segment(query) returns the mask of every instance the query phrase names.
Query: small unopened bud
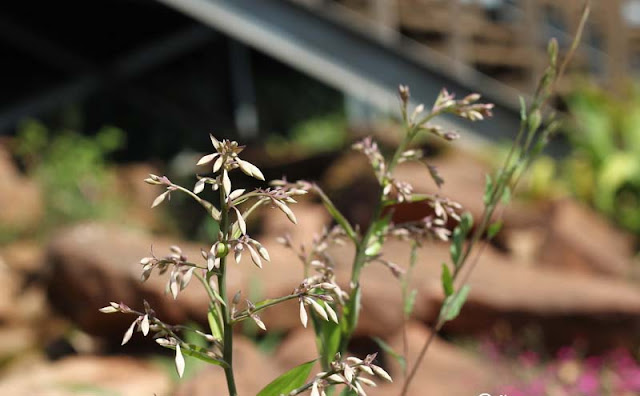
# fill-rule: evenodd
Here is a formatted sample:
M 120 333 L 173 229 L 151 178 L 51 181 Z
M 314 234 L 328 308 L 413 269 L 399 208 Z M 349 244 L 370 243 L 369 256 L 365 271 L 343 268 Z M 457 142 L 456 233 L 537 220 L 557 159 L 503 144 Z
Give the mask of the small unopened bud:
M 478 101 L 481 97 L 482 96 L 478 93 L 473 93 L 471 94 L 466 96 L 463 100 L 463 102 L 468 104 L 474 102 Z
M 446 140 L 451 141 L 456 140 L 460 138 L 460 134 L 458 132 L 454 131 L 448 131 L 444 133 L 443 136 Z
M 410 98 L 410 94 L 409 87 L 405 85 L 399 85 L 398 91 L 401 99 L 405 104 L 408 103 L 408 102 Z

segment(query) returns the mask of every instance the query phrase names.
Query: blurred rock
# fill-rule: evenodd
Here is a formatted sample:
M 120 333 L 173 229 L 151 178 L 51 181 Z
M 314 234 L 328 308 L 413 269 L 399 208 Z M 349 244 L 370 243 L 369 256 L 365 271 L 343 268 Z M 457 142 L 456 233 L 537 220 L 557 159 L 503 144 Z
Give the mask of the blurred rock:
M 158 188 L 147 184 L 142 181 L 152 174 L 162 175 L 161 171 L 151 165 L 144 163 L 135 163 L 133 164 L 121 165 L 116 168 L 117 179 L 115 187 L 118 193 L 119 198 L 125 202 L 123 218 L 127 219 L 127 223 L 145 227 L 145 229 L 156 230 L 164 228 L 160 216 L 150 209 L 150 205 L 160 192 Z
M 314 359 L 318 358 L 317 348 L 315 340 L 315 334 L 312 328 L 305 329 L 301 328 L 290 332 L 278 347 L 275 354 L 275 359 L 285 370 L 290 369 L 296 366 Z M 312 372 L 319 370 L 320 365 L 318 362 Z
M 605 218 L 592 210 L 572 200 L 567 199 L 556 203 L 549 217 L 550 222 L 548 234 L 541 247 L 541 262 L 546 263 L 551 266 L 564 268 L 579 271 L 614 276 L 628 277 L 632 270 L 632 258 L 634 254 L 633 238 L 615 227 Z
M 123 396 L 155 395 L 168 395 L 172 386 L 167 374 L 147 363 L 129 357 L 100 357 L 78 356 L 51 363 L 42 363 L 34 365 L 22 370 L 14 370 L 0 381 L 0 394 L 16 396 L 78 396 L 82 395 L 87 396 L 99 394 L 115 394 Z
M 9 268 L 20 273 L 35 276 L 40 276 L 44 268 L 45 256 L 44 248 L 40 242 L 29 240 L 18 240 L 7 245 L 0 247 L 0 257 Z
M 236 386 L 239 395 L 255 395 L 265 386 L 284 372 L 285 370 L 276 363 L 273 359 L 260 353 L 254 344 L 241 337 L 235 337 L 234 342 L 234 369 Z M 182 382 L 175 393 L 175 396 L 193 396 L 226 395 L 227 385 L 224 370 L 217 366 L 208 366 L 189 380 Z
M 446 332 L 466 335 L 487 332 L 500 320 L 504 320 L 517 327 L 532 324 L 543 327 L 549 342 L 568 345 L 577 337 L 586 338 L 591 346 L 631 345 L 639 327 L 638 316 L 640 312 L 640 289 L 626 281 L 600 278 L 592 275 L 528 266 L 518 265 L 509 257 L 497 252 L 488 245 L 481 256 L 469 280 L 471 291 L 459 317 L 444 328 Z M 440 283 L 440 263 L 450 261 L 447 244 L 429 244 L 419 251 L 419 262 L 414 271 L 413 285 L 418 291 L 414 316 L 426 322 L 435 320 L 443 295 Z M 409 247 L 405 242 L 389 241 L 385 249 L 385 257 L 399 264 L 407 262 Z M 388 277 L 385 270 L 372 267 L 368 269 L 381 279 Z
M 20 174 L 13 161 L 6 147 L 0 145 L 0 232 L 13 234 L 31 230 L 35 230 L 42 220 L 44 213 L 44 206 L 42 194 L 39 187 L 35 182 Z
M 50 267 L 47 281 L 48 293 L 52 305 L 89 334 L 110 337 L 114 342 L 121 338 L 128 325 L 134 318 L 128 315 L 114 314 L 108 315 L 97 311 L 111 301 L 122 302 L 141 311 L 143 300 L 147 300 L 163 320 L 169 323 L 183 323 L 190 320 L 206 323 L 207 295 L 201 287 L 189 287 L 175 299 L 164 293 L 167 277 L 154 274 L 144 283 L 140 281 L 141 271 L 140 259 L 149 255 L 151 246 L 158 257 L 168 255 L 171 244 L 179 244 L 189 259 L 201 262 L 200 247 L 192 244 L 152 237 L 145 233 L 121 227 L 96 223 L 87 223 L 62 230 L 53 238 L 48 248 L 47 259 Z

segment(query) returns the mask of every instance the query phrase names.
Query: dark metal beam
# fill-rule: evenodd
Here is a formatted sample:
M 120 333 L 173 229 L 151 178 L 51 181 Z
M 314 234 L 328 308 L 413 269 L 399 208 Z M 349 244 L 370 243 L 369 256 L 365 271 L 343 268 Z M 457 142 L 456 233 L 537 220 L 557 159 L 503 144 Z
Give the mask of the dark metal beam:
M 471 126 L 451 118 L 445 121 L 454 128 L 475 132 L 482 136 L 492 138 L 504 138 L 516 133 L 519 123 L 519 113 L 517 109 L 517 93 L 473 71 L 469 74 L 473 80 L 462 83 L 449 74 L 443 58 L 412 42 L 403 42 L 397 45 L 385 44 L 376 40 L 373 34 L 368 36 L 364 30 L 356 31 L 331 18 L 324 18 L 315 11 L 281 0 L 157 0 L 198 20 L 331 86 L 369 103 L 382 110 L 397 113 L 398 106 L 396 92 L 398 84 L 410 85 L 415 102 L 431 103 L 443 86 L 461 96 L 471 93 L 471 86 L 497 104 L 493 121 L 488 123 L 476 123 Z
M 111 84 L 123 82 L 141 74 L 146 71 L 179 57 L 211 41 L 217 34 L 209 28 L 200 25 L 196 25 L 185 29 L 144 47 L 115 61 L 111 64 L 96 71 L 81 73 L 70 82 L 63 83 L 43 93 L 35 95 L 9 107 L 0 110 L 0 133 L 5 133 L 24 117 L 45 114 L 67 104 L 81 99 Z M 38 43 L 37 47 L 32 47 L 30 51 L 38 51 L 37 56 L 53 66 L 57 64 L 55 60 L 57 55 L 64 54 L 66 59 L 66 65 L 71 66 L 70 59 L 74 58 L 73 65 L 84 70 L 88 63 L 76 56 L 65 51 L 58 47 L 50 46 L 48 42 L 26 32 L 29 39 L 25 41 L 20 41 L 21 44 Z

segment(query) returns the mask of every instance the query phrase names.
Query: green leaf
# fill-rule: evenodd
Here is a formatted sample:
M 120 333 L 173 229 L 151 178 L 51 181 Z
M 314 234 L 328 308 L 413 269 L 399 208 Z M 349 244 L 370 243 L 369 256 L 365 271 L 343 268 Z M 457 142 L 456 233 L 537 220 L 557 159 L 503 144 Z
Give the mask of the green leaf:
M 188 344 L 189 349 L 185 348 L 181 348 L 181 353 L 187 356 L 193 357 L 207 363 L 217 365 L 223 367 L 228 367 L 228 365 L 224 360 L 215 358 L 208 355 L 208 349 L 192 344 Z
M 209 310 L 207 314 L 208 321 L 212 336 L 217 340 L 222 340 L 223 336 L 223 327 L 220 318 L 219 312 L 216 305 L 212 305 Z
M 341 330 L 340 325 L 332 321 L 326 321 L 319 317 L 315 311 L 311 310 L 311 317 L 316 335 L 316 343 L 321 356 L 321 360 L 323 369 L 327 369 L 334 358 L 336 353 L 339 351 L 341 339 Z
M 440 312 L 440 316 L 445 322 L 450 321 L 454 319 L 459 315 L 460 311 L 466 300 L 470 289 L 469 285 L 465 285 L 453 294 L 445 298 Z
M 259 392 L 256 396 L 279 396 L 283 394 L 287 394 L 293 390 L 305 385 L 307 379 L 316 360 L 312 360 L 295 367 L 280 376 L 270 383 Z
M 354 289 L 350 298 L 347 303 L 343 308 L 343 318 L 340 322 L 342 333 L 339 351 L 345 351 L 350 336 L 357 325 L 361 302 L 361 289 L 359 285 Z
M 349 237 L 351 239 L 355 242 L 357 242 L 356 234 L 351 225 L 348 221 L 336 207 L 326 194 L 317 186 L 314 185 L 314 190 L 320 197 L 325 207 L 334 219 L 343 229 Z
M 502 195 L 501 200 L 504 205 L 510 204 L 509 203 L 511 199 L 511 190 L 509 186 L 505 186 Z
M 385 352 L 392 357 L 397 360 L 401 367 L 404 373 L 406 369 L 406 358 L 397 352 L 389 345 L 381 339 L 377 337 L 373 337 L 372 340 Z
M 519 96 L 520 108 L 520 117 L 522 122 L 525 122 L 527 118 L 527 108 L 525 99 L 521 96 Z
M 502 227 L 503 223 L 501 220 L 499 220 L 495 222 L 491 224 L 490 224 L 487 230 L 487 235 L 489 239 L 491 239 L 495 237 Z
M 388 228 L 393 214 L 390 210 L 385 216 L 377 220 L 371 225 L 372 229 L 371 234 L 368 245 L 365 250 L 365 254 L 370 257 L 379 254 L 382 248 L 386 234 Z
M 492 178 L 490 174 L 488 174 L 484 177 L 486 178 L 485 187 L 483 198 L 483 202 L 485 206 L 488 206 L 491 202 L 493 191 L 494 186 Z
M 413 311 L 415 304 L 417 294 L 417 290 L 413 288 L 409 293 L 403 305 L 403 309 L 405 316 L 410 316 Z
M 473 225 L 473 217 L 469 212 L 465 212 L 461 215 L 461 219 L 460 223 L 462 227 L 463 231 L 466 237 L 466 235 L 471 229 Z
M 528 124 L 529 131 L 536 131 L 539 127 L 541 123 L 541 113 L 539 109 L 537 109 L 531 113 L 529 117 Z
M 227 369 L 228 365 L 224 360 L 215 358 L 209 355 L 209 351 L 207 349 L 194 344 L 188 344 L 183 347 L 181 344 L 181 354 L 198 359 L 207 363 L 217 365 Z M 174 350 L 177 348 L 172 345 L 167 345 L 163 347 Z
M 453 280 L 453 279 L 448 266 L 446 263 L 442 263 L 441 283 L 446 296 L 448 296 L 452 295 L 454 291 Z
M 340 396 L 358 396 L 358 392 L 353 389 L 348 387 L 345 387 L 340 394 Z

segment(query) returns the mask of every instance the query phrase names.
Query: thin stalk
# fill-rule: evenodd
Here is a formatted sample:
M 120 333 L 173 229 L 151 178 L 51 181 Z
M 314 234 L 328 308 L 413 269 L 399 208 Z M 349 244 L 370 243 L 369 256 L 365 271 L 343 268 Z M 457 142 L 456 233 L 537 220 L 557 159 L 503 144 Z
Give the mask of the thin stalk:
M 220 305 L 223 319 L 223 359 L 228 365 L 224 370 L 228 388 L 229 396 L 238 396 L 235 382 L 233 368 L 233 335 L 231 318 L 228 301 L 226 282 L 226 261 L 227 255 L 224 256 L 220 258 L 220 269 L 217 276 L 219 293 L 225 303 Z M 229 207 L 225 195 L 224 188 L 220 188 L 220 197 L 221 215 L 220 230 L 222 233 L 222 239 L 220 242 L 226 245 L 228 242 L 230 230 L 229 217 L 228 219 Z
M 298 294 L 293 294 L 282 297 L 270 300 L 263 304 L 256 304 L 255 308 L 251 309 L 251 314 L 257 313 L 265 309 L 278 304 L 289 300 L 298 298 L 305 293 L 296 293 Z M 243 311 L 237 315 L 231 320 L 231 324 L 235 324 L 250 317 L 249 312 Z

